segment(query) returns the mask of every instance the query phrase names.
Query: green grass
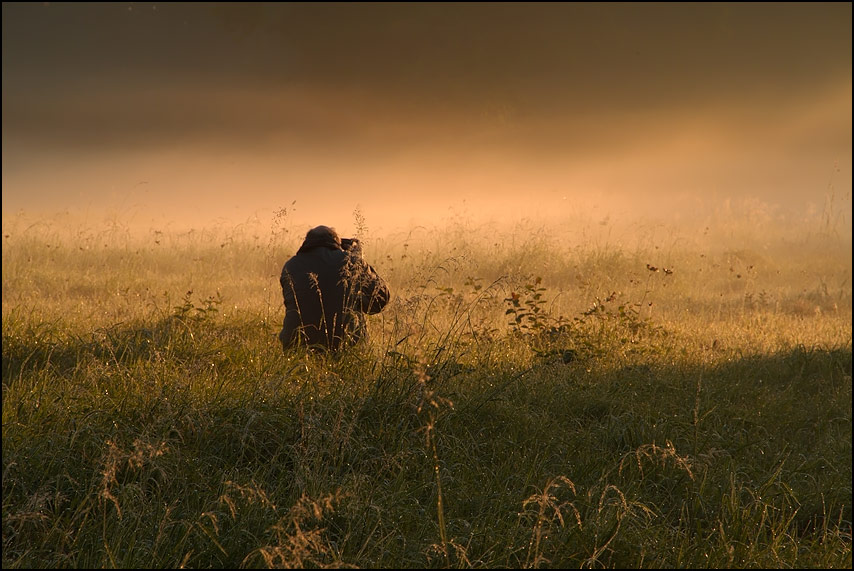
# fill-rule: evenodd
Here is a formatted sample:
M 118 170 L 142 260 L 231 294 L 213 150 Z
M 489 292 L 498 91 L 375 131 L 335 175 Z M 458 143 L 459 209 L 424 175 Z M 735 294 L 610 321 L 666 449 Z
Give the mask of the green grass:
M 299 243 L 299 232 L 245 227 L 129 236 L 114 228 L 100 233 L 3 223 L 3 568 L 164 567 L 698 567 L 851 568 L 852 443 L 851 242 L 821 234 L 731 241 L 643 231 L 634 242 L 571 237 L 543 228 L 496 231 L 466 226 L 367 238 L 366 256 L 389 282 L 396 297 L 383 313 L 370 319 L 370 342 L 338 357 L 281 354 L 276 337 L 283 315 L 277 273 Z

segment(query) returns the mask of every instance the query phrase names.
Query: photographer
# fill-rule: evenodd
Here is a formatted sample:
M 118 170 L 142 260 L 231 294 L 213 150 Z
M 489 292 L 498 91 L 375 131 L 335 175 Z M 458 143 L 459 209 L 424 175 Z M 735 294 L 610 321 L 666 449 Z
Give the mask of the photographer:
M 310 349 L 336 351 L 356 342 L 366 334 L 363 314 L 379 314 L 389 301 L 390 293 L 386 284 L 369 264 L 362 259 L 361 245 L 357 239 L 341 239 L 332 227 L 318 226 L 308 231 L 302 245 L 297 252 L 284 266 L 280 279 L 286 312 L 279 338 L 284 351 L 302 345 Z

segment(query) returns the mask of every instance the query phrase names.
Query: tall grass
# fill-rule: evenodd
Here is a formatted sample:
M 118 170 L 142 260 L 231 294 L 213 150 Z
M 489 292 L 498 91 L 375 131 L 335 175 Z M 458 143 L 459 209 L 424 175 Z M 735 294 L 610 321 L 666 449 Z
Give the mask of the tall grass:
M 283 354 L 275 336 L 284 317 L 277 275 L 302 236 L 277 219 L 271 228 L 245 226 L 180 233 L 153 230 L 145 235 L 5 223 L 3 244 L 3 567 L 27 567 L 623 567 L 851 567 L 851 401 L 851 242 L 827 235 L 769 240 L 767 233 L 736 241 L 640 228 L 630 242 L 533 226 L 501 229 L 461 225 L 364 238 L 367 258 L 389 282 L 395 296 L 385 311 L 369 320 L 369 341 L 339 356 Z

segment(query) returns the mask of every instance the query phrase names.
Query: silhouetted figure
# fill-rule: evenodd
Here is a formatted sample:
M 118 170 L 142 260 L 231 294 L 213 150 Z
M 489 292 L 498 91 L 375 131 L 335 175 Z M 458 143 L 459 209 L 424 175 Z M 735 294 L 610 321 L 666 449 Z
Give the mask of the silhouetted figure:
M 363 260 L 360 243 L 355 239 L 340 239 L 334 229 L 326 226 L 317 226 L 309 231 L 297 253 L 284 266 L 280 279 L 286 312 L 279 338 L 284 350 L 301 345 L 314 349 L 336 351 L 357 341 L 365 335 L 364 314 L 378 314 L 388 303 L 390 296 L 389 288 L 372 267 Z

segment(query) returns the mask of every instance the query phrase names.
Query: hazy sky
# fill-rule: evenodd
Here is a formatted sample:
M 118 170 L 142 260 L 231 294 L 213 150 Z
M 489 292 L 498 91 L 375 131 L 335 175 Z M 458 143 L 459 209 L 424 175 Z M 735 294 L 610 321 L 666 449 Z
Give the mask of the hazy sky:
M 438 219 L 460 211 L 509 218 L 525 215 L 561 216 L 580 208 L 671 209 L 677 214 L 730 198 L 748 197 L 795 210 L 823 202 L 830 186 L 851 201 L 851 3 L 753 4 L 446 3 L 358 4 L 50 3 L 3 3 L 3 215 L 71 210 L 94 218 L 107 211 L 142 222 L 171 220 L 198 223 L 219 219 L 238 221 L 296 203 L 296 213 L 311 223 L 348 227 L 355 207 L 380 226 Z

